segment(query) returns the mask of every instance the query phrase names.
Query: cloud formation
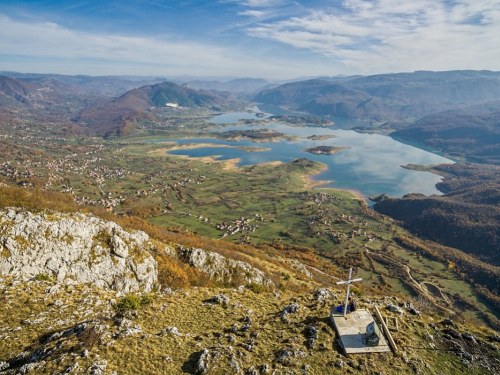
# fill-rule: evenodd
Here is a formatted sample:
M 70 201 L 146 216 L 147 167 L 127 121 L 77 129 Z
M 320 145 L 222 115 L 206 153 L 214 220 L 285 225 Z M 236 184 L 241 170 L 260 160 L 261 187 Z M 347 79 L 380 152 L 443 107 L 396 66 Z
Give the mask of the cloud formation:
M 256 57 L 246 55 L 237 49 L 182 39 L 175 36 L 159 38 L 117 35 L 87 32 L 69 29 L 55 23 L 49 22 L 30 23 L 16 21 L 0 14 L 0 56 L 16 56 L 35 59 L 38 70 L 57 72 L 92 74 L 98 68 L 104 74 L 200 74 L 280 77 L 301 74 L 301 65 L 292 63 L 286 66 L 278 61 L 270 62 L 260 60 Z M 14 66 L 6 66 L 4 57 L 3 68 L 15 70 L 30 63 L 14 62 Z M 90 68 L 81 70 L 85 65 Z
M 374 73 L 394 71 L 470 69 L 488 69 L 497 70 L 500 59 L 500 0 L 424 0 L 405 2 L 398 0 L 344 0 L 342 7 L 323 10 L 310 10 L 306 15 L 273 22 L 263 22 L 246 30 L 250 35 L 261 38 L 274 40 L 297 48 L 308 49 L 366 73 Z

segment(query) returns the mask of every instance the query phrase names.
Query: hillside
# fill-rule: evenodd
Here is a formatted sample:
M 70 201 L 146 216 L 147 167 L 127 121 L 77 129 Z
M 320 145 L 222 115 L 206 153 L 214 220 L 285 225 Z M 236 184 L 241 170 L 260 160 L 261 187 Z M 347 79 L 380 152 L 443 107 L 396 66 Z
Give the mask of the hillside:
M 38 100 L 44 100 L 44 95 L 39 90 L 37 86 L 24 82 L 4 76 L 0 76 L 0 107 L 7 107 L 17 108 L 22 107 L 30 107 L 36 104 Z
M 208 81 L 196 80 L 187 82 L 187 85 L 191 88 L 199 90 L 201 89 L 206 90 L 215 90 L 221 92 L 227 91 L 238 97 L 242 96 L 256 93 L 270 85 L 270 83 L 263 79 L 259 79 L 241 78 L 224 82 L 216 81 Z
M 350 79 L 339 82 L 323 80 L 314 80 L 290 83 L 262 91 L 253 99 L 257 102 L 284 106 L 314 114 L 353 118 L 377 122 L 396 121 L 412 121 L 431 114 L 462 107 L 474 105 L 500 98 L 500 74 L 496 72 L 476 71 L 425 72 L 386 74 Z
M 422 236 L 436 242 L 459 249 L 488 263 L 500 266 L 500 210 L 498 206 L 500 199 L 500 168 L 494 165 L 458 164 L 432 166 L 432 171 L 446 176 L 443 182 L 437 184 L 438 189 L 446 193 L 442 196 L 427 196 L 412 194 L 399 199 L 384 199 L 374 205 L 374 209 L 379 212 L 392 217 L 403 222 L 405 226 Z
M 498 102 L 489 104 L 489 112 L 478 114 L 463 113 L 468 110 L 473 113 L 477 107 L 468 108 L 427 116 L 406 127 L 391 134 L 394 137 L 417 142 L 433 149 L 441 151 L 452 157 L 461 157 L 473 162 L 481 163 L 500 164 L 500 110 Z
M 331 308 L 343 303 L 345 290 L 326 286 L 322 281 L 310 279 L 302 289 L 291 289 L 304 277 L 291 270 L 285 286 L 277 287 L 263 272 L 240 260 L 230 259 L 243 254 L 232 253 L 229 258 L 200 249 L 188 249 L 172 243 L 161 243 L 140 231 L 128 232 L 116 224 L 79 213 L 64 213 L 46 210 L 36 214 L 17 209 L 0 212 L 2 234 L 0 264 L 9 263 L 15 267 L 0 267 L 0 299 L 4 308 L 0 310 L 0 371 L 5 374 L 90 373 L 94 374 L 181 373 L 217 374 L 300 373 L 323 374 L 347 371 L 361 374 L 415 372 L 438 375 L 452 370 L 457 374 L 498 373 L 500 337 L 494 331 L 455 315 L 456 321 L 448 319 L 451 311 L 437 308 L 430 299 L 367 294 L 362 286 L 353 289 L 358 295 L 360 308 L 373 310 L 376 305 L 393 321 L 398 321 L 399 330 L 392 333 L 399 349 L 398 353 L 380 353 L 345 357 L 329 317 Z M 64 250 L 75 259 L 68 261 L 68 269 L 79 273 L 63 272 L 54 262 Z M 245 257 L 252 263 L 263 266 L 263 258 L 256 258 L 247 253 Z M 182 283 L 182 277 L 203 288 Z M 111 273 L 117 282 L 105 282 Z M 64 241 L 73 248 L 62 249 Z M 68 227 L 75 237 L 68 239 Z M 51 260 L 45 263 L 41 251 Z M 28 267 L 29 261 L 41 263 Z
M 191 108 L 208 108 L 220 106 L 235 100 L 230 96 L 225 94 L 193 89 L 170 82 L 164 82 L 153 85 L 148 85 L 135 89 L 129 91 L 120 97 L 99 107 L 90 107 L 83 111 L 79 117 L 78 122 L 82 122 L 98 135 L 105 136 L 123 135 L 131 131 L 135 122 L 146 119 L 154 119 L 156 115 L 149 110 L 154 107 L 165 108 L 167 104 L 174 104 L 180 107 Z

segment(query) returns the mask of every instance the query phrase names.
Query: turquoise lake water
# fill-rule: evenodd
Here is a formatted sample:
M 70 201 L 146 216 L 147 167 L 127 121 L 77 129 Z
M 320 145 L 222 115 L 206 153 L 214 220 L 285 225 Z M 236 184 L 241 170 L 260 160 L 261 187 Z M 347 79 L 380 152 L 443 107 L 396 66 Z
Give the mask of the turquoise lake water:
M 251 165 L 265 162 L 276 161 L 288 162 L 297 158 L 305 158 L 326 164 L 329 169 L 311 178 L 315 180 L 328 180 L 335 181 L 323 186 L 356 191 L 365 198 L 375 194 L 385 193 L 392 197 L 400 197 L 409 193 L 421 193 L 426 195 L 441 194 L 435 187 L 436 182 L 441 181 L 441 177 L 428 172 L 414 171 L 402 168 L 401 165 L 416 164 L 454 163 L 453 161 L 431 152 L 395 140 L 388 136 L 375 134 L 363 134 L 344 129 L 349 126 L 348 120 L 344 120 L 343 129 L 314 127 L 292 127 L 282 124 L 228 126 L 214 131 L 243 130 L 265 128 L 281 132 L 292 136 L 305 137 L 313 135 L 333 135 L 337 138 L 315 141 L 303 138 L 296 141 L 286 141 L 262 143 L 255 143 L 245 140 L 235 142 L 205 138 L 175 140 L 180 144 L 203 143 L 221 144 L 234 146 L 265 147 L 271 150 L 260 152 L 246 152 L 239 149 L 215 147 L 205 147 L 194 149 L 173 151 L 169 154 L 198 157 L 218 155 L 220 160 L 239 158 L 238 166 Z M 255 114 L 243 112 L 220 115 L 208 121 L 223 124 L 233 123 L 242 118 L 256 118 Z M 332 155 L 316 155 L 303 151 L 303 149 L 321 145 L 349 148 Z

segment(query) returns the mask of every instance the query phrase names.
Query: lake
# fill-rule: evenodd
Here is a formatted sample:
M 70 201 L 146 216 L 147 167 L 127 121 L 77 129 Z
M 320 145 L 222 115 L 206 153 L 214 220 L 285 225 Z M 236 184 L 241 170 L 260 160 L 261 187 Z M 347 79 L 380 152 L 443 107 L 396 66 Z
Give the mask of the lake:
M 409 164 L 426 164 L 453 163 L 453 161 L 431 152 L 397 141 L 386 135 L 357 133 L 351 130 L 339 129 L 334 126 L 330 128 L 314 127 L 293 127 L 278 123 L 266 125 L 237 125 L 211 130 L 215 131 L 242 130 L 265 128 L 270 129 L 294 136 L 303 137 L 314 135 L 333 135 L 337 138 L 316 141 L 302 138 L 296 141 L 288 141 L 257 143 L 245 140 L 229 141 L 206 138 L 176 140 L 179 144 L 206 143 L 251 147 L 269 148 L 269 151 L 255 152 L 246 152 L 236 148 L 205 147 L 194 149 L 170 151 L 170 154 L 197 157 L 218 155 L 219 160 L 239 158 L 238 166 L 242 166 L 274 161 L 288 162 L 297 158 L 305 158 L 326 164 L 329 169 L 311 178 L 315 180 L 328 180 L 334 181 L 324 186 L 355 191 L 366 198 L 372 195 L 385 193 L 392 197 L 400 197 L 409 193 L 421 193 L 426 195 L 441 194 L 434 185 L 441 181 L 441 177 L 428 172 L 414 171 L 400 167 Z M 219 115 L 208 121 L 212 123 L 231 124 L 242 118 L 256 118 L 254 113 L 241 112 Z M 332 155 L 316 155 L 301 150 L 320 145 L 343 147 L 350 147 Z M 349 127 L 348 120 L 344 119 L 343 127 Z

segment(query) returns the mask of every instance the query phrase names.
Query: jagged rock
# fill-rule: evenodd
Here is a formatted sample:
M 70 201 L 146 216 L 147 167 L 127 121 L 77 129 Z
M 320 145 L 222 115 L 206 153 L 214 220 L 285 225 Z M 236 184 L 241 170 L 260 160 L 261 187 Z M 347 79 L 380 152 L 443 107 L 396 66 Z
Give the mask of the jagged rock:
M 284 261 L 294 268 L 296 271 L 300 272 L 310 279 L 312 279 L 313 275 L 307 268 L 304 264 L 299 261 L 295 259 L 287 259 Z
M 412 314 L 415 315 L 419 315 L 421 314 L 419 310 L 417 310 L 413 304 L 409 303 L 408 302 L 407 307 L 408 311 Z
M 256 343 L 254 339 L 250 339 L 245 344 L 244 342 L 243 346 L 247 351 L 252 351 Z
M 272 281 L 266 277 L 263 272 L 253 267 L 248 263 L 246 262 L 229 259 L 217 253 L 203 250 L 198 248 L 185 248 L 181 247 L 180 256 L 182 259 L 192 266 L 208 274 L 211 279 L 225 281 L 230 281 L 234 275 L 244 275 L 246 283 L 253 283 L 268 286 L 273 285 Z
M 453 329 L 449 328 L 448 328 L 444 330 L 444 334 L 445 333 L 449 335 L 454 338 L 458 338 L 460 337 L 460 333 Z
M 293 348 L 291 349 L 284 349 L 279 352 L 277 362 L 287 366 L 295 364 L 295 358 L 304 358 L 306 357 L 306 353 L 297 349 Z
M 140 326 L 135 326 L 133 327 L 127 328 L 124 330 L 114 335 L 114 337 L 115 339 L 119 338 L 123 338 L 139 334 L 143 332 Z
M 458 328 L 458 325 L 454 323 L 451 319 L 447 318 L 445 319 L 440 323 L 443 324 L 445 326 L 451 326 L 455 328 Z
M 299 305 L 295 303 L 294 304 L 286 306 L 282 311 L 281 314 L 281 320 L 283 321 L 287 321 L 287 318 L 288 314 L 296 313 L 298 311 L 299 307 Z
M 222 294 L 218 295 L 216 295 L 214 296 L 210 299 L 206 301 L 207 303 L 218 304 L 226 306 L 229 304 L 230 300 L 230 298 Z
M 8 368 L 9 368 L 9 364 L 5 362 L 0 362 L 0 371 L 2 371 Z
M 202 352 L 199 359 L 198 360 L 196 368 L 196 371 L 203 374 L 208 372 L 209 368 L 210 355 L 209 350 L 205 348 Z
M 393 304 L 389 304 L 387 308 L 389 309 L 389 311 L 396 313 L 402 314 L 403 312 L 403 310 L 398 306 Z
M 462 352 L 464 353 L 461 353 L 463 358 L 464 358 L 470 361 L 473 361 L 474 358 L 472 354 L 471 356 L 471 354 L 467 352 Z
M 238 362 L 234 353 L 231 353 L 230 358 L 230 366 L 234 371 L 235 374 L 239 374 L 240 372 L 240 366 Z
M 490 335 L 488 336 L 490 340 L 497 342 L 500 342 L 500 336 L 496 334 L 494 335 Z
M 157 282 L 157 264 L 147 250 L 154 247 L 145 233 L 140 231 L 133 233 L 127 232 L 115 223 L 77 213 L 67 214 L 63 213 L 37 214 L 21 211 L 17 212 L 11 209 L 7 212 L 0 210 L 0 231 L 0 275 L 25 275 L 34 276 L 38 274 L 52 275 L 60 282 L 71 282 L 81 284 L 89 283 L 98 287 L 109 288 L 127 293 L 140 290 L 147 292 L 151 291 Z M 49 293 L 53 292 L 51 286 Z
M 90 375 L 104 375 L 107 368 L 107 361 L 104 359 L 96 361 L 91 365 L 91 366 L 88 371 Z
M 267 364 L 263 364 L 260 368 L 259 370 L 261 374 L 268 374 L 270 371 L 270 366 Z
M 476 337 L 470 333 L 468 332 L 464 332 L 463 334 L 462 332 L 462 337 L 468 340 L 474 342 L 472 343 L 477 343 Z
M 344 362 L 340 360 L 337 360 L 335 363 L 335 367 L 342 368 L 344 367 Z
M 307 332 L 308 336 L 314 339 L 317 339 L 318 337 L 318 330 L 317 328 L 313 326 L 309 326 L 307 330 Z
M 132 321 L 122 316 L 118 318 L 117 323 L 118 329 L 123 330 L 128 328 L 132 326 Z
M 75 362 L 75 363 L 64 370 L 64 374 L 68 374 L 79 369 L 79 365 L 78 362 Z
M 329 290 L 325 288 L 321 288 L 316 291 L 315 296 L 318 301 L 323 301 L 327 299 L 336 299 L 337 297 L 334 293 Z
M 182 334 L 178 329 L 177 327 L 168 327 L 167 330 L 169 333 L 175 336 L 182 336 Z
M 19 374 L 24 375 L 29 373 L 30 371 L 35 370 L 45 365 L 45 363 L 43 360 L 42 362 L 36 363 L 29 363 L 22 366 L 17 370 L 17 374 Z

